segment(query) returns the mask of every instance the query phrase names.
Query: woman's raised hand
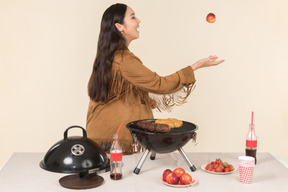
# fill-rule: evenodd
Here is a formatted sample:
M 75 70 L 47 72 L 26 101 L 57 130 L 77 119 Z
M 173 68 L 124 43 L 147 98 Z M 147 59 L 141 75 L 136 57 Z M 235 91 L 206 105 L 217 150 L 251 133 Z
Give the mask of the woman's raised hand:
M 225 61 L 223 60 L 218 60 L 217 61 L 218 57 L 214 55 L 212 56 L 207 57 L 209 58 L 204 58 L 199 60 L 193 64 L 191 66 L 194 71 L 200 68 L 206 67 L 215 66 Z

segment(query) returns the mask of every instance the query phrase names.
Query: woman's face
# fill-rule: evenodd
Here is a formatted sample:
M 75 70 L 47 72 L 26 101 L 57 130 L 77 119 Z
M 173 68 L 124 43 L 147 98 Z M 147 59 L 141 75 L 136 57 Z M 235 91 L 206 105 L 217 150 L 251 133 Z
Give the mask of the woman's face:
M 127 46 L 129 45 L 132 40 L 139 38 L 139 31 L 138 31 L 140 20 L 137 18 L 136 17 L 134 11 L 129 7 L 127 7 L 127 8 L 124 19 L 124 24 L 119 24 L 117 23 L 116 27 L 122 34 L 125 38 L 127 42 Z

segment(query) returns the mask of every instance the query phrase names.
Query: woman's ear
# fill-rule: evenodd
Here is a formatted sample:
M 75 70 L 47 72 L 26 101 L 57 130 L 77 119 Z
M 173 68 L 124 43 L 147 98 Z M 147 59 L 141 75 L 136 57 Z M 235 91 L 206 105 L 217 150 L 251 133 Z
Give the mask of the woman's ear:
M 123 32 L 123 25 L 119 23 L 115 23 L 115 25 L 118 31 L 121 33 Z

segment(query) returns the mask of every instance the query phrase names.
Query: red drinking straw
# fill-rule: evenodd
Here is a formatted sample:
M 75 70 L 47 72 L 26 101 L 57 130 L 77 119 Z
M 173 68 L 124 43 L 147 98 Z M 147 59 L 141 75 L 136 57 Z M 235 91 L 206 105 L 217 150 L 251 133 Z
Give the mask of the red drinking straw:
M 115 153 L 117 153 L 117 147 L 118 143 L 117 138 L 119 132 L 121 128 L 121 123 L 115 135 Z M 114 178 L 116 181 L 116 160 L 115 163 L 115 169 Z
M 253 124 L 253 111 L 252 111 L 251 124 L 251 144 L 252 142 L 252 138 Z

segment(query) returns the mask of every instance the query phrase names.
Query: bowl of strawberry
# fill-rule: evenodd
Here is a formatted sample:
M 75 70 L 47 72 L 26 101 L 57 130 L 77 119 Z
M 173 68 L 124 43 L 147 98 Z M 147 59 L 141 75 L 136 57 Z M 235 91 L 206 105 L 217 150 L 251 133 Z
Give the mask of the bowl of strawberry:
M 197 178 L 193 176 L 193 177 L 182 168 L 177 168 L 172 171 L 171 169 L 167 169 L 163 171 L 161 179 L 162 183 L 163 183 L 166 185 L 174 187 L 187 187 L 195 184 L 199 181 L 198 180 Z
M 211 162 L 207 164 L 203 164 L 201 167 L 201 169 L 209 173 L 216 174 L 228 174 L 232 173 L 236 171 L 236 168 L 231 164 L 227 162 L 223 161 L 219 158 L 216 158 L 216 160 Z

